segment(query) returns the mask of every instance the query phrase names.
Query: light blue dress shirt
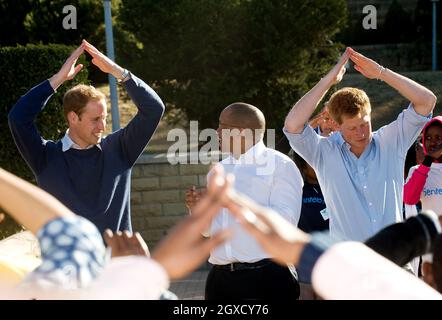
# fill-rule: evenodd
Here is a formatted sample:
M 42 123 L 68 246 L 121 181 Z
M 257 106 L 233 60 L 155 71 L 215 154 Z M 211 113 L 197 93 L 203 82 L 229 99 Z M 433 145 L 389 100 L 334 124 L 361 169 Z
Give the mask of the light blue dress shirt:
M 306 125 L 302 133 L 296 134 L 289 133 L 285 128 L 283 130 L 290 142 L 291 147 L 300 155 L 315 169 L 325 200 L 327 209 L 330 219 L 330 235 L 348 240 L 363 241 L 388 225 L 402 221 L 402 209 L 404 178 L 404 166 L 406 153 L 419 134 L 426 122 L 431 118 L 431 113 L 428 118 L 417 114 L 411 105 L 401 113 L 396 120 L 374 132 L 371 141 L 358 159 L 350 150 L 350 146 L 343 138 L 339 131 L 327 138 L 319 136 L 310 126 Z

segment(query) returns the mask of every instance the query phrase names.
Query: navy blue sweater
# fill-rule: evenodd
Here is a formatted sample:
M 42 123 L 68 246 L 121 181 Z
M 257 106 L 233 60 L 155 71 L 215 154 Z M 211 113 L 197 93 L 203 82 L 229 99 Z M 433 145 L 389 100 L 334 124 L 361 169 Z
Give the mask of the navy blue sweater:
M 158 95 L 143 81 L 132 75 L 132 78 L 123 84 L 131 98 L 138 108 L 138 112 L 125 128 L 119 130 L 102 139 L 101 148 L 95 147 L 84 150 L 70 149 L 63 153 L 61 140 L 56 142 L 42 138 L 35 125 L 34 121 L 39 112 L 43 109 L 54 91 L 48 80 L 38 85 L 22 96 L 9 113 L 9 125 L 17 147 L 36 177 L 39 186 L 54 196 L 75 213 L 88 219 L 94 223 L 101 232 L 108 228 L 114 231 L 121 230 L 131 230 L 130 199 L 130 183 L 131 169 L 149 141 L 157 127 L 164 111 L 164 105 Z

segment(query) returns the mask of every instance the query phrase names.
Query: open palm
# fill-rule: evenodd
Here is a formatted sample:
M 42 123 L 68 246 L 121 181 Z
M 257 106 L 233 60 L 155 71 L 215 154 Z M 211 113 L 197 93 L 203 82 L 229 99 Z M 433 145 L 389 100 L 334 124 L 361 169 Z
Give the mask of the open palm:
M 382 68 L 378 63 L 373 60 L 368 58 L 357 52 L 352 49 L 350 51 L 350 58 L 355 65 L 354 68 L 359 72 L 369 79 L 374 79 L 379 77 L 382 70 Z
M 106 73 L 110 73 L 114 72 L 116 64 L 116 63 L 102 53 L 92 45 L 85 40 L 84 39 L 82 45 L 84 45 L 85 50 L 91 55 L 92 59 L 92 63 L 97 66 L 100 70 Z
M 342 79 L 346 71 L 346 70 L 345 66 L 348 61 L 349 57 L 349 49 L 348 47 L 341 57 L 336 65 L 330 71 L 327 76 L 331 78 L 331 81 L 333 85 L 339 83 Z
M 76 65 L 77 61 L 80 56 L 84 51 L 84 46 L 80 45 L 71 55 L 65 62 L 58 73 L 66 80 L 70 80 L 74 78 L 78 72 L 82 69 L 83 65 L 81 64 Z

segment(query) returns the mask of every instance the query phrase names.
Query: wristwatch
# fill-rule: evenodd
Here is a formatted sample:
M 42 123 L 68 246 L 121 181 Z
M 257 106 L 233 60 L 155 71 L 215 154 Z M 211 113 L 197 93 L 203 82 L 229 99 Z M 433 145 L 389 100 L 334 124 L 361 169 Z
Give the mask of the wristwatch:
M 121 78 L 117 79 L 119 83 L 121 83 L 125 81 L 129 78 L 130 74 L 130 72 L 126 69 L 124 69 L 121 75 Z

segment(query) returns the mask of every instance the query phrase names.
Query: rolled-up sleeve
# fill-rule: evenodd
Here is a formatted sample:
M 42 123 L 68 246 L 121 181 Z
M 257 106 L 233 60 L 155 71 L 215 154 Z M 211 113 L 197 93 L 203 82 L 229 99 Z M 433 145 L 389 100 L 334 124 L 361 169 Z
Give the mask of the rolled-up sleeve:
M 407 109 L 403 110 L 395 121 L 383 127 L 378 130 L 379 137 L 381 144 L 389 145 L 392 147 L 399 148 L 399 154 L 404 155 L 417 138 L 424 126 L 431 118 L 432 114 L 427 117 L 418 114 L 414 109 L 412 104 L 410 103 Z

